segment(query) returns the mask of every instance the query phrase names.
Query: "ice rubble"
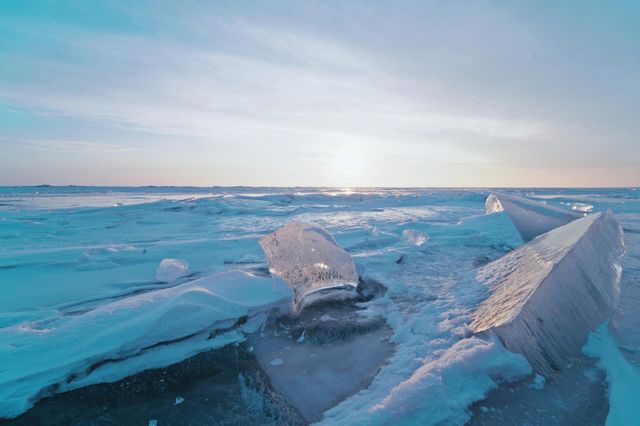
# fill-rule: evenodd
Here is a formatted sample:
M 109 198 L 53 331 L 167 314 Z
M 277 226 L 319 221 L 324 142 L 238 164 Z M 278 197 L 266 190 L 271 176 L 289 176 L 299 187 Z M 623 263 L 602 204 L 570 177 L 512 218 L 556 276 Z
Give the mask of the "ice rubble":
M 420 246 L 429 240 L 429 236 L 422 232 L 415 230 L 409 229 L 405 229 L 402 233 L 402 240 L 415 245 Z
M 549 377 L 554 370 L 566 365 L 569 357 L 578 354 L 589 332 L 612 313 L 619 295 L 619 282 L 621 270 L 618 261 L 624 250 L 622 230 L 612 213 L 608 211 L 587 216 L 555 229 L 524 245 L 480 269 L 476 277 L 480 282 L 486 284 L 493 294 L 478 307 L 470 327 L 476 332 L 494 331 L 509 350 L 523 354 L 536 371 Z
M 177 259 L 165 258 L 160 263 L 156 271 L 156 280 L 161 282 L 170 283 L 175 281 L 180 278 L 187 276 L 189 273 L 189 266 L 186 262 Z
M 72 316 L 62 316 L 46 322 L 25 323 L 2 329 L 0 340 L 0 417 L 15 417 L 28 409 L 38 400 L 48 395 L 102 382 L 113 382 L 141 371 L 173 364 L 203 351 L 244 340 L 244 332 L 254 331 L 261 324 L 268 311 L 275 308 L 288 309 L 291 303 L 291 289 L 280 279 L 258 277 L 239 271 L 230 271 L 206 277 L 170 288 L 137 295 L 106 304 L 84 314 Z
M 294 292 L 295 309 L 298 311 L 307 305 L 319 300 L 354 297 L 358 283 L 358 276 L 355 265 L 350 255 L 340 247 L 332 236 L 321 227 L 301 222 L 292 222 L 261 239 L 259 243 L 263 250 L 271 273 L 282 278 L 290 285 Z
M 524 241 L 528 241 L 553 229 L 568 223 L 583 216 L 583 215 L 574 211 L 565 210 L 544 204 L 544 203 L 528 199 L 523 197 L 494 192 L 487 197 L 485 204 L 486 213 L 505 212 L 512 222 L 522 237 Z
M 583 212 L 588 213 L 592 211 L 594 207 L 594 206 L 590 204 L 582 203 L 575 202 L 575 203 L 570 204 L 573 211 Z

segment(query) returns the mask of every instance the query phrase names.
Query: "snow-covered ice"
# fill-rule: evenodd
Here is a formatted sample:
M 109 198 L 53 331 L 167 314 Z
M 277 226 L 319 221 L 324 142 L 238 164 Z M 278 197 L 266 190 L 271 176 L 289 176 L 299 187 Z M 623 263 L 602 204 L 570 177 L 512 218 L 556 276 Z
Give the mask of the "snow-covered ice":
M 287 309 L 291 299 L 290 289 L 282 280 L 258 277 L 239 271 L 230 271 L 206 277 L 177 286 L 120 299 L 79 315 L 63 316 L 47 321 L 28 322 L 2 329 L 0 336 L 0 366 L 0 417 L 16 417 L 44 396 L 100 382 L 113 382 L 143 370 L 172 364 L 195 354 L 245 339 L 241 329 L 260 313 L 264 314 L 273 308 Z
M 640 391 L 627 370 L 610 366 L 637 366 L 640 359 L 638 302 L 640 298 L 640 197 L 633 189 L 501 190 L 489 211 L 504 209 L 503 213 L 485 215 L 488 190 L 268 188 L 0 188 L 0 291 L 9 297 L 0 297 L 0 390 L 6 412 L 19 413 L 43 396 L 55 394 L 13 421 L 18 425 L 38 424 L 38 420 L 92 422 L 96 412 L 114 419 L 133 414 L 139 423 L 206 420 L 229 424 L 248 417 L 259 423 L 291 422 L 306 418 L 329 424 L 416 424 L 486 424 L 526 422 L 552 424 L 615 421 L 617 395 L 637 396 Z M 541 381 L 520 353 L 510 351 L 495 331 L 473 335 L 470 327 L 480 306 L 491 299 L 491 288 L 478 276 L 501 263 L 505 272 L 517 269 L 528 278 L 546 276 L 545 282 L 558 282 L 566 267 L 574 289 L 586 281 L 605 286 L 612 274 L 605 261 L 619 243 L 603 237 L 607 209 L 613 209 L 624 230 L 627 253 L 622 259 L 619 305 L 609 323 L 607 351 L 590 351 L 596 358 L 575 354 L 571 368 L 558 370 L 539 391 Z M 358 298 L 308 306 L 295 316 L 268 315 L 278 306 L 287 311 L 294 297 L 288 282 L 269 272 L 269 260 L 258 242 L 266 235 L 296 222 L 325 230 L 312 234 L 340 264 L 348 265 L 350 289 L 358 285 Z M 263 289 L 252 303 L 248 295 L 224 295 L 216 291 L 224 274 Z M 575 232 L 575 244 L 565 237 L 552 242 L 543 233 Z M 292 248 L 310 246 L 309 238 L 286 238 Z M 515 262 L 522 251 L 535 255 L 528 274 L 525 261 Z M 259 370 L 271 376 L 267 381 L 244 382 Z M 170 259 L 169 275 L 157 274 L 164 259 Z M 574 297 L 556 293 L 544 297 L 553 302 Z M 170 376 L 173 386 L 164 390 L 161 380 Z M 307 409 L 303 417 L 295 416 L 295 406 Z M 586 330 L 588 320 L 569 325 Z M 530 250 L 543 248 L 544 240 L 558 250 Z M 269 364 L 274 358 L 283 360 L 279 367 Z M 274 405 L 287 406 L 274 415 Z M 604 302 L 597 312 L 610 311 Z M 175 407 L 177 396 L 186 400 Z M 566 250 L 562 262 L 553 263 Z M 489 282 L 501 282 L 495 274 Z
M 555 229 L 541 236 L 482 268 L 477 274 L 478 281 L 486 285 L 491 292 L 491 296 L 479 306 L 470 327 L 476 332 L 494 331 L 509 349 L 525 355 L 536 371 L 546 376 L 552 375 L 554 371 L 566 365 L 572 356 L 579 352 L 588 334 L 597 325 L 612 314 L 619 296 L 620 265 L 619 260 L 624 250 L 622 229 L 610 211 L 587 216 Z

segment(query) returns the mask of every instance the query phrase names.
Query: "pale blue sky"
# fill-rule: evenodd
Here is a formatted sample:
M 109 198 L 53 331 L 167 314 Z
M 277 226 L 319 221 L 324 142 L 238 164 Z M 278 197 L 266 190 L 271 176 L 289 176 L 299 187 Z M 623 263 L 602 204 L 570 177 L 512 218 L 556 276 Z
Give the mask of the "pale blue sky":
M 628 186 L 640 184 L 640 2 L 501 2 L 397 2 L 393 1 L 333 2 L 160 2 L 0 1 L 0 185 L 29 184 L 363 186 Z

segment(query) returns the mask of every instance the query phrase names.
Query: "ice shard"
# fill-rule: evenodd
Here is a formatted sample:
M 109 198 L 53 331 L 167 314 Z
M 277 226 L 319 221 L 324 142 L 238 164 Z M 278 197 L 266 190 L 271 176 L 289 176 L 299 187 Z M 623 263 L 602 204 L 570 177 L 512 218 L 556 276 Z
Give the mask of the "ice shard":
M 612 213 L 608 211 L 587 216 L 556 228 L 481 268 L 475 277 L 487 286 L 492 294 L 478 307 L 470 327 L 476 333 L 493 330 L 509 350 L 523 354 L 538 373 L 548 377 L 556 370 L 566 365 L 571 357 L 579 353 L 589 333 L 613 312 L 618 300 L 621 269 L 618 262 L 624 250 L 622 229 Z
M 319 300 L 354 297 L 358 283 L 358 276 L 355 265 L 350 255 L 340 247 L 332 236 L 324 229 L 318 226 L 299 222 L 292 222 L 261 239 L 260 243 L 272 274 L 280 277 L 290 285 L 294 292 L 294 308 L 298 311 L 307 305 Z
M 528 241 L 553 229 L 568 223 L 583 216 L 583 214 L 573 211 L 565 210 L 523 197 L 493 192 L 487 198 L 485 204 L 486 213 L 502 212 L 506 213 L 520 234 L 524 241 Z

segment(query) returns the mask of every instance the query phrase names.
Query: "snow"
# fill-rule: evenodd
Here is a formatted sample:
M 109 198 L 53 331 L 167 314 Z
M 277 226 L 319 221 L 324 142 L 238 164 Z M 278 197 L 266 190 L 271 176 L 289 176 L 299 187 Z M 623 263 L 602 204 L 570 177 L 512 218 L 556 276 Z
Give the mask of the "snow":
M 542 390 L 546 381 L 545 377 L 538 374 L 536 374 L 532 382 L 529 386 L 530 388 L 538 390 Z
M 161 262 L 156 271 L 155 277 L 158 281 L 167 283 L 171 283 L 175 281 L 180 278 L 187 276 L 189 273 L 189 265 L 184 261 L 176 259 L 165 258 Z
M 528 241 L 557 227 L 568 223 L 578 218 L 582 217 L 582 215 L 574 212 L 547 205 L 541 202 L 518 196 L 494 192 L 487 197 L 485 204 L 486 213 L 491 213 L 502 212 L 506 213 L 524 240 Z
M 50 394 L 102 382 L 113 382 L 140 371 L 172 364 L 200 352 L 243 340 L 243 324 L 251 324 L 251 319 L 264 320 L 264 314 L 274 308 L 287 309 L 291 302 L 291 291 L 282 280 L 254 276 L 242 271 L 231 271 L 213 275 L 170 288 L 124 298 L 79 315 L 58 317 L 54 320 L 38 322 L 25 322 L 3 329 L 0 335 L 0 405 L 0 417 L 15 417 L 23 412 L 39 399 Z
M 269 364 L 272 366 L 281 366 L 283 364 L 283 360 L 280 358 L 275 358 L 271 360 Z
M 402 425 L 419 424 L 426 425 L 449 424 L 464 424 L 470 417 L 467 407 L 473 402 L 482 399 L 488 391 L 495 388 L 502 382 L 515 380 L 530 374 L 531 368 L 523 357 L 505 350 L 497 338 L 493 337 L 487 340 L 475 337 L 471 337 L 458 341 L 435 360 L 425 363 L 413 373 L 411 377 L 394 387 L 385 399 L 369 409 L 372 416 L 366 419 L 348 416 L 340 420 L 340 424 L 395 424 Z
M 260 239 L 260 245 L 264 251 L 271 273 L 276 276 L 282 277 L 293 289 L 295 296 L 296 310 L 317 301 L 333 298 L 353 297 L 358 283 L 358 276 L 352 257 L 340 247 L 332 236 L 324 229 L 318 226 L 297 222 L 293 222 Z
M 622 354 L 617 343 L 608 332 L 609 325 L 606 321 L 598 326 L 597 330 L 590 334 L 587 342 L 583 349 L 584 354 L 598 358 L 598 367 L 606 373 L 607 381 L 609 388 L 609 411 L 606 422 L 606 426 L 623 426 L 635 424 L 640 424 L 640 412 L 638 408 L 640 404 L 640 370 L 637 365 L 630 364 Z
M 476 279 L 485 285 L 493 294 L 477 308 L 471 327 L 476 333 L 492 330 L 498 335 L 508 349 L 523 354 L 538 373 L 548 377 L 557 369 L 567 364 L 570 357 L 578 353 L 590 331 L 613 312 L 619 296 L 620 267 L 618 263 L 624 250 L 621 228 L 610 211 L 587 216 L 555 229 L 478 270 Z

